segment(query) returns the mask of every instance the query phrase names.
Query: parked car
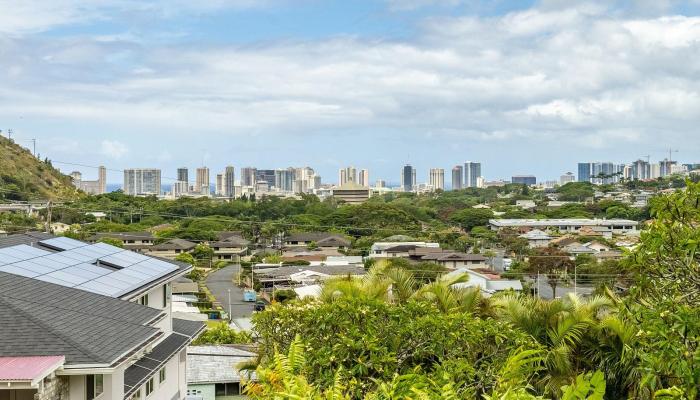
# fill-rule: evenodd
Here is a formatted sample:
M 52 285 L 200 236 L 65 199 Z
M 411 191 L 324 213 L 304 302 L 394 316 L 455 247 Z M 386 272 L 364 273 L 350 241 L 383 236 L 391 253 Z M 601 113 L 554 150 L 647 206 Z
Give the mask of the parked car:
M 254 306 L 254 311 L 258 312 L 260 311 L 264 311 L 266 307 L 266 304 L 262 301 L 257 301 Z
M 243 300 L 246 302 L 256 302 L 257 298 L 256 292 L 253 290 L 245 290 L 243 296 Z

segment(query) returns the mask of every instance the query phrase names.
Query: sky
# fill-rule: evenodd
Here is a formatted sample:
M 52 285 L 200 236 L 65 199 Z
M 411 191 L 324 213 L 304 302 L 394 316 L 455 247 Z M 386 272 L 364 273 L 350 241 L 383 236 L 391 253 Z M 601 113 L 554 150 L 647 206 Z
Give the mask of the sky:
M 700 0 L 579 1 L 381 0 L 50 0 L 0 0 L 0 127 L 4 136 L 11 127 L 17 142 L 29 147 L 35 138 L 38 153 L 66 172 L 81 170 L 87 179 L 96 177 L 96 169 L 65 164 L 107 165 L 111 184 L 122 181 L 118 169 L 133 167 L 161 167 L 166 184 L 178 167 L 208 165 L 213 175 L 227 166 L 269 168 L 310 165 L 328 182 L 336 182 L 339 168 L 349 165 L 370 170 L 370 180 L 399 181 L 402 164 L 409 163 L 417 169 L 418 181 L 426 182 L 429 168 L 444 168 L 447 182 L 453 165 L 479 160 L 486 179 L 509 179 L 512 175 L 533 174 L 540 180 L 557 178 L 583 161 L 630 162 L 639 158 L 661 160 L 669 155 L 683 162 L 700 162 Z

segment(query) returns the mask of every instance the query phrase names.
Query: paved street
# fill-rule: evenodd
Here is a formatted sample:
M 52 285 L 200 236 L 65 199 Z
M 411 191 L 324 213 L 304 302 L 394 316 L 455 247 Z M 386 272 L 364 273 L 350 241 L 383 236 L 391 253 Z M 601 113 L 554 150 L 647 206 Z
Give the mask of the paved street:
M 214 272 L 208 276 L 206 282 L 207 286 L 214 296 L 221 304 L 224 309 L 230 314 L 232 318 L 247 318 L 251 316 L 253 312 L 253 303 L 243 301 L 243 290 L 233 283 L 233 278 L 237 276 L 239 265 L 233 265 Z M 230 289 L 230 306 L 228 303 L 229 296 L 228 295 Z

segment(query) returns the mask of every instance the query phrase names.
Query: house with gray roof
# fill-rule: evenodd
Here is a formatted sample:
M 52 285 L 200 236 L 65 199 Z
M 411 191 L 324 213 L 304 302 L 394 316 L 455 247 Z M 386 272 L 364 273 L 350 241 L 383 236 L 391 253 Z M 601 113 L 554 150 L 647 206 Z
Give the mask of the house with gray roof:
M 148 251 L 148 254 L 157 257 L 161 257 L 169 259 L 175 259 L 178 255 L 191 252 L 196 247 L 197 243 L 182 239 L 171 239 L 165 242 L 151 246 Z
M 322 232 L 302 232 L 300 233 L 293 233 L 285 237 L 283 244 L 286 248 L 295 247 L 306 247 L 314 243 L 319 247 L 341 249 L 348 248 L 351 244 L 350 240 L 341 234 Z
M 187 394 L 190 398 L 200 400 L 215 400 L 227 396 L 237 396 L 241 394 L 241 381 L 255 379 L 255 372 L 240 371 L 240 364 L 254 361 L 257 356 L 254 352 L 242 349 L 235 346 L 192 346 L 187 349 Z
M 171 312 L 171 283 L 191 269 L 188 264 L 168 262 L 103 243 L 90 244 L 67 238 L 37 233 L 29 233 L 0 238 L 0 321 L 0 381 L 0 399 L 105 400 L 147 399 L 160 400 L 183 399 L 185 395 L 186 347 L 204 328 L 203 323 L 173 318 Z

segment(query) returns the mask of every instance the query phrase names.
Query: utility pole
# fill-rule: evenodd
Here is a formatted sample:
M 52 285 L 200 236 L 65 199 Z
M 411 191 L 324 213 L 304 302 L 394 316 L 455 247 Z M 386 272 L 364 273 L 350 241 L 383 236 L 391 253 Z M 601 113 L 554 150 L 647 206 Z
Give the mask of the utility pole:
M 229 318 L 229 322 L 233 321 L 232 320 L 232 313 L 231 296 L 231 291 L 232 290 L 228 289 L 228 306 Z
M 10 139 L 12 139 L 13 129 L 9 128 L 11 129 L 8 129 L 8 139 L 12 140 Z
M 536 288 L 537 296 L 541 298 L 540 291 L 540 275 L 538 270 L 537 274 L 536 283 Z
M 31 140 L 33 144 L 33 154 L 36 158 L 36 138 L 35 138 L 31 139 Z
M 46 224 L 45 229 L 46 233 L 51 233 L 51 229 L 52 209 L 52 203 L 50 199 L 47 204 L 47 213 Z
M 574 268 L 574 293 L 576 296 L 577 292 L 577 265 L 575 265 Z

